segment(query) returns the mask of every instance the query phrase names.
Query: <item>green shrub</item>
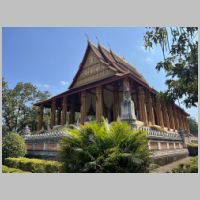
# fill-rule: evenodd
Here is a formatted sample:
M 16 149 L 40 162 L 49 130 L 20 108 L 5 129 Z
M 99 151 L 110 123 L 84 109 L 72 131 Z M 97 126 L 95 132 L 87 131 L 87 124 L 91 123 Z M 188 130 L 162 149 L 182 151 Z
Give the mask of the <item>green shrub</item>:
M 29 171 L 35 173 L 56 173 L 61 171 L 61 163 L 60 163 L 56 161 L 50 161 L 38 159 L 32 159 L 21 157 L 23 158 L 6 158 L 5 160 L 5 164 L 10 167 L 18 168 L 25 171 Z
M 22 137 L 16 133 L 11 133 L 3 137 L 2 150 L 2 155 L 3 161 L 4 163 L 4 159 L 10 157 L 23 157 L 26 153 L 26 146 L 23 137 Z
M 114 122 L 109 125 L 105 121 L 100 124 L 95 122 L 88 124 L 84 125 L 81 129 L 73 129 L 69 131 L 69 135 L 61 140 L 61 152 L 60 150 L 61 159 L 64 164 L 64 171 L 67 172 L 134 172 L 148 172 L 150 160 L 147 142 L 146 132 L 141 130 L 137 131 L 133 131 L 127 123 L 123 122 Z
M 190 159 L 188 163 L 184 164 L 179 164 L 179 166 L 178 167 L 173 169 L 172 172 L 175 173 L 198 173 L 198 158 L 197 156 L 195 157 Z
M 31 173 L 29 172 L 23 171 L 19 169 L 13 168 L 8 167 L 4 165 L 2 165 L 2 172 L 5 173 Z
M 189 153 L 190 156 L 197 156 L 198 154 L 198 145 L 196 144 L 188 143 L 187 146 Z

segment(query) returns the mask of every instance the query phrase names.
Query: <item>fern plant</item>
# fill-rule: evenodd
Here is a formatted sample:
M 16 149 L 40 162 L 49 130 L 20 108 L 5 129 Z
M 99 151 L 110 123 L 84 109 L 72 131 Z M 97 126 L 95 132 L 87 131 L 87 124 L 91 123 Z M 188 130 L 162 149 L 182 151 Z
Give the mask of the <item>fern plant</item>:
M 109 125 L 104 119 L 102 123 L 93 122 L 85 125 L 80 129 L 73 129 L 69 131 L 70 133 L 67 137 L 63 138 L 61 142 L 61 152 L 60 150 L 61 160 L 64 165 L 64 172 L 108 172 L 112 173 L 117 172 L 148 172 L 148 168 L 150 163 L 150 160 L 147 142 L 146 132 L 141 130 L 133 131 L 129 125 L 125 122 L 114 122 Z

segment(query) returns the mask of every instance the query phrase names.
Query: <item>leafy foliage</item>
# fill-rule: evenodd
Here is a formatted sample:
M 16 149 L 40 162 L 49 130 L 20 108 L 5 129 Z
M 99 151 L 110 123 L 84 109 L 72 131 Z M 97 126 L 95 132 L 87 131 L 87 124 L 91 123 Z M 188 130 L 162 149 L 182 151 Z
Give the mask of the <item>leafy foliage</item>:
M 147 172 L 150 161 L 146 134 L 144 131 L 133 131 L 127 123 L 123 122 L 114 122 L 109 125 L 109 124 L 104 121 L 100 124 L 95 122 L 88 124 L 84 125 L 81 129 L 73 129 L 69 131 L 70 133 L 67 137 L 63 138 L 61 142 L 61 160 L 64 164 L 64 171 L 67 172 L 134 172 Z
M 146 49 L 150 49 L 154 47 L 154 45 L 160 45 L 163 55 L 164 61 L 160 61 L 155 68 L 159 71 L 162 69 L 164 69 L 168 78 L 166 81 L 168 87 L 167 91 L 160 94 L 168 101 L 174 101 L 180 98 L 184 98 L 184 102 L 187 107 L 197 106 L 198 96 L 198 42 L 197 38 L 198 28 L 196 27 L 183 27 L 177 28 L 171 27 L 167 28 L 163 27 L 153 27 L 148 30 L 144 36 L 145 46 Z
M 30 83 L 25 83 L 19 82 L 13 89 L 9 89 L 8 86 L 7 82 L 3 79 L 2 84 L 2 101 L 3 107 L 2 105 L 3 125 L 3 135 L 5 135 L 10 132 L 13 131 L 17 132 L 22 133 L 25 127 L 28 126 L 32 130 L 30 131 L 35 131 L 37 128 L 37 112 L 36 108 L 32 106 L 34 102 L 41 100 L 43 100 L 49 97 L 49 93 L 47 92 L 42 92 L 40 91 L 34 86 Z M 48 119 L 49 113 L 46 113 L 44 117 L 46 124 Z
M 24 140 L 21 136 L 16 133 L 11 133 L 3 137 L 2 148 L 2 152 L 3 160 L 8 157 L 20 157 L 25 155 L 26 153 L 26 146 Z
M 189 123 L 189 125 L 190 133 L 196 136 L 198 136 L 198 124 L 195 119 L 190 117 L 189 119 L 188 117 Z
M 178 167 L 173 169 L 172 172 L 175 173 L 198 173 L 198 158 L 197 156 L 193 158 L 191 158 L 189 162 L 185 164 L 179 164 L 179 165 Z
M 17 168 L 25 171 L 29 171 L 33 173 L 57 173 L 61 171 L 61 168 L 62 164 L 57 161 L 50 161 L 39 159 L 33 159 L 21 157 L 19 158 L 7 158 L 5 159 L 5 163 L 7 166 Z

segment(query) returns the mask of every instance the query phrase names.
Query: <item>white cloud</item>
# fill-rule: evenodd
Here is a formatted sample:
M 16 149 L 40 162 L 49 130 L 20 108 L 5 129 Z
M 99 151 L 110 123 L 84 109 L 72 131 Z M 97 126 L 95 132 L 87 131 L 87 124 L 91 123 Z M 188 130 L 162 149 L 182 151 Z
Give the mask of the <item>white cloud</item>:
M 50 87 L 50 85 L 46 84 L 44 84 L 43 87 L 47 89 L 51 88 Z
M 146 56 L 145 61 L 149 63 L 153 62 L 153 59 L 151 57 L 147 57 Z
M 37 84 L 35 85 L 39 88 L 45 89 L 49 89 L 50 87 L 50 85 L 48 84 Z
M 69 82 L 67 81 L 60 81 L 60 84 L 64 86 L 69 84 Z

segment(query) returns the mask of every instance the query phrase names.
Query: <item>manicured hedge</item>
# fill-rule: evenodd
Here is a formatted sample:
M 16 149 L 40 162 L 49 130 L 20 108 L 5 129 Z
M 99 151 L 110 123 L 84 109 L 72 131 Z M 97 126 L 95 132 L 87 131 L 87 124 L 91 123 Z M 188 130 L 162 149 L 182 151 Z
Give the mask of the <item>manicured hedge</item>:
M 198 145 L 190 143 L 188 143 L 187 146 L 189 153 L 190 156 L 197 156 L 198 154 Z
M 5 173 L 31 173 L 29 172 L 23 171 L 19 169 L 7 167 L 8 166 L 3 165 L 2 168 L 2 172 Z
M 61 172 L 61 168 L 62 166 L 60 162 L 54 161 L 50 161 L 38 159 L 31 159 L 22 157 L 20 158 L 6 158 L 5 160 L 5 164 L 10 167 L 17 168 L 25 171 L 29 171 L 35 173 L 56 173 Z

